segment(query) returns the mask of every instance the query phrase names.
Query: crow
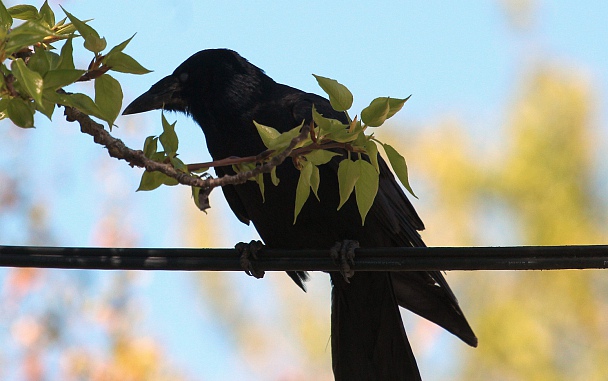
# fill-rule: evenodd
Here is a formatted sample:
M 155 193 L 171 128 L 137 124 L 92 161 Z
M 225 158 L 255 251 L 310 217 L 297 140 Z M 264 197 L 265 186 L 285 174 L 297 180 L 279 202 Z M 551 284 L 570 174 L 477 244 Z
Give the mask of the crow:
M 158 109 L 180 112 L 190 115 L 203 130 L 209 152 L 214 160 L 235 156 L 254 156 L 266 150 L 253 122 L 270 126 L 283 133 L 303 123 L 311 124 L 313 104 L 320 115 L 347 123 L 345 113 L 335 111 L 326 98 L 278 83 L 237 53 L 227 49 L 207 49 L 192 55 L 170 75 L 160 80 L 127 107 L 122 114 L 132 114 Z M 398 306 L 403 307 L 441 326 L 472 346 L 477 346 L 477 339 L 462 312 L 454 295 L 440 272 L 370 272 L 358 271 L 348 280 L 339 272 L 330 272 L 332 287 L 331 327 L 332 363 L 335 380 L 422 380 L 405 331 Z M 382 247 L 425 246 L 418 232 L 424 229 L 424 225 L 384 160 L 379 156 L 380 177 L 377 195 L 363 225 L 357 208 L 354 193 L 341 209 L 337 210 L 339 202 L 337 168 L 344 155 L 339 155 L 320 167 L 319 199 L 309 196 L 294 225 L 295 192 L 300 172 L 289 160 L 277 167 L 278 186 L 272 185 L 269 174 L 265 175 L 265 199 L 261 194 L 258 185 L 251 181 L 241 185 L 229 185 L 221 187 L 229 205 L 239 221 L 248 224 L 252 222 L 267 247 L 287 249 L 330 249 L 338 242 L 358 241 L 361 247 Z M 291 272 L 290 276 L 301 288 L 307 276 L 306 272 Z M 234 174 L 232 167 L 215 167 L 217 177 Z

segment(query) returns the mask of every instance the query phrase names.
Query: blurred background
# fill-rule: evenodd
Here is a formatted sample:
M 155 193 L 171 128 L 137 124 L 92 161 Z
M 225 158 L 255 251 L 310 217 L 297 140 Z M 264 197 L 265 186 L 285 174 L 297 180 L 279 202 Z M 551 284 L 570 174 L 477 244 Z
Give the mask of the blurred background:
M 124 85 L 125 105 L 199 49 L 222 47 L 233 48 L 279 82 L 319 94 L 313 73 L 337 79 L 353 91 L 357 112 L 377 96 L 412 97 L 403 110 L 376 134 L 398 148 L 409 162 L 410 182 L 421 199 L 413 201 L 427 227 L 422 238 L 434 246 L 608 244 L 608 30 L 608 3 L 529 0 L 389 2 L 325 1 L 278 3 L 262 0 L 255 2 L 178 0 L 137 2 L 108 0 L 60 2 L 69 12 L 90 22 L 113 46 L 138 33 L 125 51 L 154 72 L 145 76 L 114 75 Z M 71 271 L 0 268 L 0 379 L 5 380 L 332 380 L 329 337 L 330 288 L 327 274 L 315 273 L 305 295 L 282 273 L 269 273 L 262 281 L 237 273 Z M 52 124 L 39 116 L 34 130 L 21 130 L 7 121 L 0 122 L 0 245 L 152 247 L 227 247 L 257 237 L 253 228 L 240 224 L 229 210 L 220 191 L 213 192 L 208 214 L 196 211 L 187 188 L 174 187 L 136 193 L 141 172 L 111 158 L 56 110 Z M 406 328 L 425 380 L 608 380 L 608 272 L 607 271 L 451 272 L 446 275 L 480 341 L 475 350 L 428 322 L 402 310 Z M 160 111 L 118 119 L 113 134 L 133 148 L 141 148 L 146 136 L 160 134 Z M 201 130 L 186 117 L 167 115 L 177 123 L 182 161 L 191 163 L 209 160 Z M 91 57 L 74 41 L 76 62 L 85 67 Z M 49 1 L 59 18 L 63 16 L 57 1 Z

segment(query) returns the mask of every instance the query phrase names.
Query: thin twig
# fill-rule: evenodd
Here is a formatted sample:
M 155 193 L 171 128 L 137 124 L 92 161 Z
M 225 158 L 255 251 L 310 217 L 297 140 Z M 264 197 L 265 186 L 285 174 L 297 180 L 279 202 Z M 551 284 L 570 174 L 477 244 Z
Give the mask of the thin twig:
M 223 159 L 207 162 L 202 163 L 188 164 L 187 167 L 189 171 L 196 171 L 202 169 L 214 167 L 224 167 L 246 163 L 252 163 L 261 162 L 268 158 L 275 150 L 267 150 L 255 156 L 239 157 L 230 157 Z
M 111 69 L 111 67 L 107 66 L 101 66 L 103 67 L 92 69 L 93 70 L 90 69 L 81 76 L 76 82 L 83 82 L 92 80 L 97 78 L 101 76 Z
M 219 160 L 201 163 L 189 164 L 187 166 L 189 171 L 194 171 L 206 168 L 217 167 L 224 167 L 239 164 L 261 162 L 268 158 L 275 151 L 271 150 L 267 150 L 256 156 L 238 157 L 231 157 Z M 361 148 L 352 146 L 350 143 L 343 143 L 331 141 L 329 141 L 322 143 L 318 143 L 314 142 L 308 146 L 293 149 L 289 155 L 289 156 L 294 157 L 301 156 L 316 150 L 343 149 L 352 152 L 366 152 Z M 312 127 L 310 130 L 313 131 Z
M 311 152 L 315 150 L 323 149 L 327 150 L 334 149 L 342 149 L 350 152 L 363 153 L 366 151 L 360 147 L 356 147 L 349 143 L 343 143 L 331 141 L 327 141 L 320 143 L 315 143 L 302 147 L 293 150 L 292 156 L 297 156 L 304 155 Z
M 222 186 L 228 184 L 241 184 L 245 182 L 249 179 L 263 173 L 269 173 L 274 168 L 281 164 L 291 153 L 299 143 L 306 139 L 312 126 L 310 125 L 304 125 L 300 131 L 299 135 L 292 139 L 288 147 L 279 154 L 271 158 L 268 162 L 249 171 L 240 172 L 231 176 L 225 176 L 221 178 L 212 178 L 204 180 L 209 182 L 211 184 L 218 184 L 207 186 L 212 187 Z M 230 182 L 223 183 L 222 179 L 225 179 L 226 177 L 230 177 Z

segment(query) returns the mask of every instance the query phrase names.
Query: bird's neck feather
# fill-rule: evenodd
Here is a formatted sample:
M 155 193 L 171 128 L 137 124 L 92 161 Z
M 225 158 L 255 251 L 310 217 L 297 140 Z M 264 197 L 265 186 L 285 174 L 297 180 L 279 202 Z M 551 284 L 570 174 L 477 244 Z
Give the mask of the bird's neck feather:
M 205 135 L 210 153 L 214 160 L 217 160 L 232 156 L 242 157 L 256 155 L 266 149 L 253 123 L 255 116 L 256 105 L 264 101 L 263 95 L 274 82 L 271 78 L 260 72 L 258 76 L 244 75 L 235 75 L 227 82 L 213 86 L 191 103 L 189 113 L 201 127 Z

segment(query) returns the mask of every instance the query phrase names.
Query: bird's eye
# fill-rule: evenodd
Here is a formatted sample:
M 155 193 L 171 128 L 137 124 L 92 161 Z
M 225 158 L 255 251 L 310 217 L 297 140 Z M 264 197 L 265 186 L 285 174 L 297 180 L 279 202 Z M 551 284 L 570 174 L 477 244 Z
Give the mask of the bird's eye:
M 179 76 L 179 81 L 183 83 L 187 81 L 188 77 L 188 73 L 186 72 L 182 72 Z

